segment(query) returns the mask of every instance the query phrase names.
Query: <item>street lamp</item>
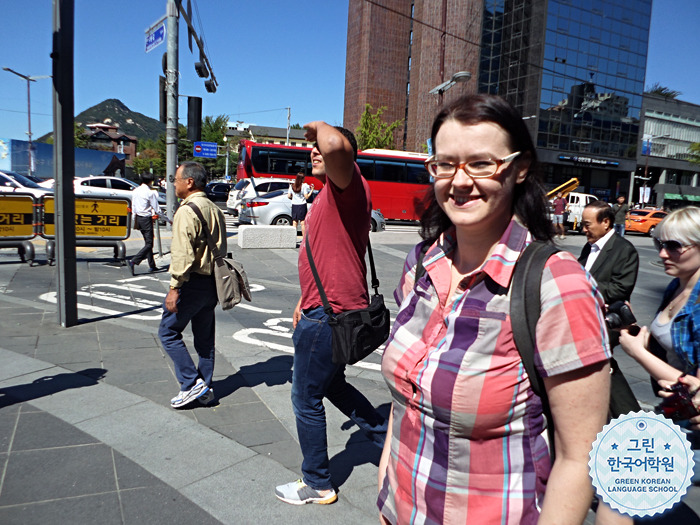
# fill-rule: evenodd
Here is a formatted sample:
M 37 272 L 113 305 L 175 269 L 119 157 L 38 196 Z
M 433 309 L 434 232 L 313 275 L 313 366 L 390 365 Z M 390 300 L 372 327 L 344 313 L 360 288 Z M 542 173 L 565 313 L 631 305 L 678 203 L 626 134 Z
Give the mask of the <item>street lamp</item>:
M 647 196 L 646 195 L 647 182 L 652 178 L 648 176 L 648 172 L 649 158 L 651 152 L 652 144 L 652 140 L 660 138 L 666 138 L 670 137 L 670 134 L 662 134 L 664 135 L 647 136 L 643 138 L 643 143 L 647 141 L 647 147 L 645 163 L 644 176 L 642 177 L 636 176 L 636 178 L 643 180 L 643 188 L 640 195 L 640 199 L 646 203 Z M 643 146 L 643 154 L 644 152 L 644 143 Z
M 456 83 L 461 82 L 465 82 L 471 79 L 471 73 L 466 71 L 460 71 L 452 75 L 451 79 L 447 81 L 440 84 L 432 89 L 427 93 L 432 94 L 437 94 L 442 98 L 443 93 L 453 87 Z
M 51 78 L 51 75 L 31 76 L 21 74 L 7 67 L 3 67 L 3 70 L 10 72 L 26 80 L 27 84 L 28 129 L 27 133 L 28 137 L 28 174 L 32 176 L 32 144 L 31 121 L 30 96 L 30 82 L 34 82 L 39 79 Z

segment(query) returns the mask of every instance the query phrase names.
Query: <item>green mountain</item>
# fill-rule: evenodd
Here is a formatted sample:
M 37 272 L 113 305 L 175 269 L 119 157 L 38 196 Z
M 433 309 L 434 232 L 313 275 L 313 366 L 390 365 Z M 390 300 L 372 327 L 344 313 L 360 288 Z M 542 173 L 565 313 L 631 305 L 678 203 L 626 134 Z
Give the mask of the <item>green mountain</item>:
M 83 111 L 75 117 L 75 122 L 84 128 L 88 124 L 100 123 L 119 124 L 119 132 L 136 137 L 141 141 L 147 139 L 157 140 L 159 136 L 165 133 L 165 124 L 157 120 L 131 110 L 118 99 L 108 99 Z M 44 143 L 54 133 L 49 133 L 36 140 Z

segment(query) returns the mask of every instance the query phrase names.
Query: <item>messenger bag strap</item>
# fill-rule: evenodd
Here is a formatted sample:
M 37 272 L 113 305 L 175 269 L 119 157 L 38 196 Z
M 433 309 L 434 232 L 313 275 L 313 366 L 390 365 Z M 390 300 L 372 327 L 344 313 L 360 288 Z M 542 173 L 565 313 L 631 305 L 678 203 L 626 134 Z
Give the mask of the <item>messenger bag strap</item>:
M 203 231 L 205 232 L 208 246 L 215 260 L 223 258 L 213 238 L 201 211 L 196 204 L 192 202 L 188 202 L 187 205 L 192 209 L 199 219 L 201 223 Z
M 324 306 L 324 311 L 329 315 L 334 314 L 329 303 L 316 268 L 311 251 L 307 233 L 304 237 L 305 245 L 308 261 Z M 372 280 L 371 285 L 375 291 L 375 295 L 378 295 L 379 281 L 377 277 L 371 248 L 371 244 L 368 238 L 368 251 L 370 262 L 371 276 Z
M 305 243 L 305 247 L 309 264 L 322 300 L 324 308 L 324 311 L 327 315 L 332 316 L 333 312 L 331 307 L 329 303 L 316 268 L 312 255 L 309 243 L 308 236 L 308 232 L 304 236 Z

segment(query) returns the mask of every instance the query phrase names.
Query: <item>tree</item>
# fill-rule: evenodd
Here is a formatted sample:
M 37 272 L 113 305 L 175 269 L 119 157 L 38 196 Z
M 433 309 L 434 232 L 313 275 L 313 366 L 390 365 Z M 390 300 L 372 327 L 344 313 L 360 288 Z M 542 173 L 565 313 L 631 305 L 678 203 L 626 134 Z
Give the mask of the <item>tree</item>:
M 700 143 L 695 142 L 691 144 L 688 149 L 690 156 L 688 160 L 692 163 L 700 164 Z
M 655 82 L 652 86 L 647 88 L 645 92 L 647 94 L 662 96 L 668 98 L 675 99 L 683 93 L 677 90 L 673 90 L 667 87 L 663 86 L 658 82 Z
M 366 104 L 363 112 L 360 118 L 359 124 L 355 131 L 359 149 L 362 150 L 373 148 L 388 149 L 395 149 L 394 131 L 402 124 L 403 120 L 401 119 L 388 124 L 383 121 L 382 115 L 387 108 L 384 106 L 379 107 L 373 114 L 373 108 L 370 104 Z
M 302 124 L 296 123 L 292 125 L 291 124 L 290 129 L 294 129 L 299 130 L 303 129 L 301 125 Z

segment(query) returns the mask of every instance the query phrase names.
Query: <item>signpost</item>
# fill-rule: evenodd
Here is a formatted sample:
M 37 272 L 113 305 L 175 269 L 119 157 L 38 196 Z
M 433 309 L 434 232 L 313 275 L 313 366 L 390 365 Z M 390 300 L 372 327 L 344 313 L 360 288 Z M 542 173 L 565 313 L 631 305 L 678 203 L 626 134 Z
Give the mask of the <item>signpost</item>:
M 213 158 L 217 158 L 218 148 L 217 143 L 211 142 L 194 142 L 193 155 L 194 157 Z
M 145 31 L 146 35 L 146 41 L 145 52 L 148 53 L 156 47 L 161 44 L 165 41 L 166 31 L 165 22 L 165 18 L 163 18 L 157 22 Z

